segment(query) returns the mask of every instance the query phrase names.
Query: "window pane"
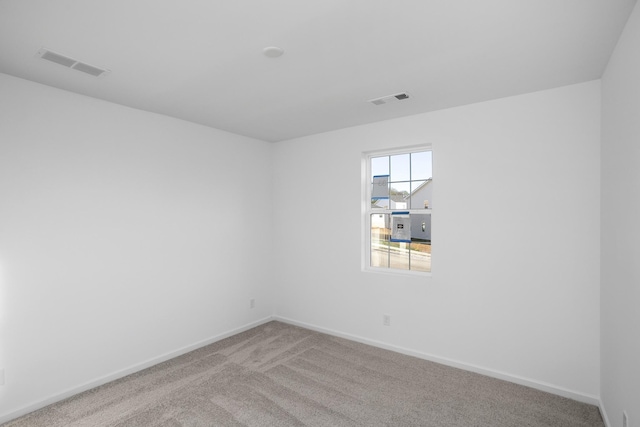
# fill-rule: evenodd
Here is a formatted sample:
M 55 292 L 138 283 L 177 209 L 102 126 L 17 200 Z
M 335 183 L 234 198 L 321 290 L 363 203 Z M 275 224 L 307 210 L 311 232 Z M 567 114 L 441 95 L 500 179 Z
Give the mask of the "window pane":
M 388 198 L 386 199 L 372 199 L 371 201 L 371 205 L 372 209 L 388 209 L 389 205 L 389 200 Z
M 380 175 L 389 175 L 389 156 L 383 156 L 381 157 L 377 157 L 371 158 L 371 181 L 373 176 Z
M 372 179 L 371 190 L 371 206 L 374 208 L 388 207 L 389 203 L 389 190 L 388 175 L 374 175 Z
M 400 210 L 409 209 L 409 199 L 411 188 L 410 182 L 405 182 L 401 183 L 395 183 L 391 184 L 390 194 L 391 200 L 391 204 L 390 209 Z
M 426 243 L 422 242 L 412 242 L 411 245 L 411 257 L 410 261 L 411 265 L 411 270 L 416 271 L 431 272 L 431 244 Z
M 431 214 L 411 214 L 411 260 L 411 270 L 431 272 Z
M 417 214 L 413 213 L 411 216 L 411 240 L 414 242 L 424 242 L 431 243 L 431 214 Z
M 410 181 L 410 154 L 402 154 L 400 155 L 396 155 L 390 156 L 391 166 L 390 175 L 390 181 L 394 182 L 401 181 Z
M 376 267 L 389 267 L 389 252 L 390 220 L 388 214 L 371 214 L 371 266 Z
M 432 207 L 432 199 L 433 183 L 431 179 L 427 181 L 417 181 L 411 182 L 411 194 L 409 208 L 412 209 L 424 209 Z
M 432 178 L 432 151 L 427 151 L 425 152 L 419 152 L 411 154 L 411 180 L 426 180 Z
M 395 242 L 389 242 L 390 247 L 389 251 L 390 255 L 390 268 L 409 270 L 409 243 Z

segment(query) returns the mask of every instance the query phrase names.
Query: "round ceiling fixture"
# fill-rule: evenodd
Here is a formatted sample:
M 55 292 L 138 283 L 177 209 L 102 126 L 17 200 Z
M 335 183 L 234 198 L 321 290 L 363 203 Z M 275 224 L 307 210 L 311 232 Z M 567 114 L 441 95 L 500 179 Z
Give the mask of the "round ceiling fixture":
M 270 46 L 263 49 L 263 54 L 268 57 L 273 58 L 275 58 L 280 56 L 285 52 L 282 48 L 274 46 Z

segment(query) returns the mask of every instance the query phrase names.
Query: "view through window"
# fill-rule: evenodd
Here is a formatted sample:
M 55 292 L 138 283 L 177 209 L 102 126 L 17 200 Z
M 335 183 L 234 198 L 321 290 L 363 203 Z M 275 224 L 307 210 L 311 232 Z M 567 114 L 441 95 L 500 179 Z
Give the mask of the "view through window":
M 370 229 L 368 254 L 370 267 L 425 272 L 431 272 L 431 211 L 433 202 L 432 153 L 428 148 L 424 150 L 389 154 L 379 153 L 368 156 L 370 187 L 367 204 L 369 208 L 366 214 L 368 221 L 367 227 Z

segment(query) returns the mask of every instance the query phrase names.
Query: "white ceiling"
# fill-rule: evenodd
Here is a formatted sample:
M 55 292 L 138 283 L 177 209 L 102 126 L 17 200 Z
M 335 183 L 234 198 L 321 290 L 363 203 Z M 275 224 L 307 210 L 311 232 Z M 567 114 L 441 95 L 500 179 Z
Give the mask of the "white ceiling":
M 140 109 L 154 112 L 269 141 L 277 141 L 381 120 L 592 80 L 600 77 L 636 0 L 107 0 L 0 0 L 0 72 Z M 39 58 L 35 55 L 42 46 L 89 64 L 110 69 L 111 73 L 99 79 Z M 410 94 L 410 99 L 379 106 L 370 105 L 366 100 L 405 91 Z M 276 59 L 264 57 L 262 48 L 274 45 L 284 48 L 286 54 Z

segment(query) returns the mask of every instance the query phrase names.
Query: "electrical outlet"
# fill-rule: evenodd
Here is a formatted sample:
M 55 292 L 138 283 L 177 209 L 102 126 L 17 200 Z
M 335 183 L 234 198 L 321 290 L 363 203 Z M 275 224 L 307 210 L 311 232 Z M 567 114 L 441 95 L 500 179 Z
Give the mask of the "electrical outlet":
M 386 314 L 384 315 L 383 316 L 383 325 L 386 326 L 390 326 L 391 322 L 391 320 L 390 315 Z
M 627 415 L 626 411 L 623 411 L 623 424 L 622 422 L 623 427 L 629 427 L 628 419 L 628 415 Z
M 4 368 L 0 369 L 0 385 L 4 385 L 5 381 Z
M 255 308 L 255 299 L 250 299 L 250 307 L 251 309 Z

